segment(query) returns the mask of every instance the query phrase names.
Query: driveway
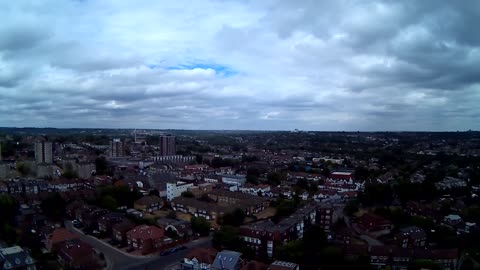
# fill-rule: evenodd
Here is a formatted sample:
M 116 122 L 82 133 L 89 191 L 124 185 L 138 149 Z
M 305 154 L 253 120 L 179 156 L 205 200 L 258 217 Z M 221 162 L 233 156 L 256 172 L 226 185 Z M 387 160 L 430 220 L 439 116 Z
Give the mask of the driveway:
M 197 247 L 210 247 L 212 238 L 211 237 L 201 238 L 190 242 L 184 245 L 188 248 L 166 256 L 153 255 L 155 256 L 143 256 L 133 255 L 122 251 L 92 236 L 86 235 L 80 230 L 74 227 L 71 221 L 65 221 L 65 227 L 74 234 L 78 235 L 80 239 L 90 244 L 96 249 L 104 254 L 107 262 L 107 269 L 119 270 L 129 270 L 164 269 L 171 266 L 181 261 L 190 250 Z

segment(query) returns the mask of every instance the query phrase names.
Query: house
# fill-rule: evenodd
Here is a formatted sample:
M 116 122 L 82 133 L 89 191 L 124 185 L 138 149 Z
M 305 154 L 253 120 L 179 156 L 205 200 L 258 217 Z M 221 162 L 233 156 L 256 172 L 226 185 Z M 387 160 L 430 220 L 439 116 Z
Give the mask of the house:
M 224 250 L 216 254 L 215 261 L 213 261 L 211 269 L 214 270 L 240 270 L 241 267 L 243 263 L 243 261 L 241 257 L 242 254 L 238 252 L 228 250 Z
M 156 226 L 139 225 L 127 232 L 127 243 L 129 247 L 139 251 L 143 254 L 148 254 L 154 251 L 159 249 L 166 244 L 171 243 L 172 239 L 164 237 L 164 231 Z
M 9 189 L 7 183 L 4 181 L 0 181 L 0 193 L 8 193 L 9 191 Z
M 413 257 L 413 250 L 409 248 L 392 247 L 391 250 L 391 266 L 393 270 L 405 270 L 407 269 L 412 257 Z
M 188 188 L 187 191 L 190 191 L 195 197 L 199 197 L 204 194 L 208 193 L 212 191 L 214 187 L 214 184 L 210 183 L 203 183 Z
M 210 248 L 195 248 L 190 251 L 184 258 L 180 265 L 180 270 L 210 270 L 212 264 L 215 259 L 217 254 L 217 250 Z
M 268 201 L 264 198 L 262 198 L 257 196 L 239 192 L 234 192 L 226 190 L 221 190 L 217 189 L 209 193 L 208 197 L 219 204 L 224 205 L 236 205 L 237 208 L 244 210 L 246 215 L 249 215 L 263 211 L 268 205 Z
M 444 269 L 454 270 L 458 268 L 457 267 L 459 256 L 459 249 L 443 249 L 431 250 L 419 249 L 415 249 L 414 254 L 415 259 L 422 259 L 431 260 L 444 267 Z
M 282 261 L 275 261 L 271 263 L 267 270 L 299 270 L 299 265 L 295 263 Z
M 424 230 L 418 227 L 414 226 L 410 226 L 399 230 L 401 231 L 394 236 L 394 240 L 398 243 L 398 245 L 404 248 L 423 247 L 425 246 L 427 236 Z
M 370 264 L 378 268 L 378 269 L 382 269 L 387 265 L 389 264 L 390 254 L 390 249 L 383 246 L 369 246 L 368 249 L 370 256 Z
M 125 219 L 119 223 L 113 225 L 112 228 L 112 237 L 115 241 L 126 244 L 127 242 L 127 238 L 126 236 L 128 231 L 132 230 L 135 226 L 135 223 L 127 219 Z
M 36 261 L 31 257 L 29 253 L 24 250 L 19 246 L 11 246 L 13 247 L 0 248 L 0 269 L 10 270 L 36 270 Z
M 163 201 L 160 197 L 152 195 L 148 196 L 145 196 L 134 202 L 134 208 L 139 211 L 141 211 L 145 213 L 152 213 L 152 212 L 160 210 L 161 207 L 163 207 Z
M 444 190 L 456 188 L 463 188 L 467 187 L 467 183 L 465 180 L 448 176 L 441 181 L 436 183 L 435 184 L 436 188 L 440 190 Z
M 348 181 L 352 181 L 354 178 L 354 173 L 351 171 L 335 171 L 330 174 L 330 178 L 336 180 Z
M 357 223 L 360 229 L 361 229 L 373 235 L 380 235 L 389 233 L 393 227 L 392 223 L 388 220 L 384 218 L 374 214 L 370 213 L 365 213 L 357 219 Z
M 242 266 L 240 270 L 267 270 L 268 266 L 268 265 L 265 264 L 257 261 L 249 261 Z
M 463 219 L 458 215 L 454 214 L 451 214 L 444 217 L 443 223 L 448 226 L 454 228 L 460 227 L 463 223 Z
M 98 220 L 98 230 L 102 233 L 108 235 L 112 234 L 112 228 L 115 224 L 119 223 L 125 219 L 125 215 L 122 213 L 111 212 L 104 215 Z
M 214 203 L 210 203 L 191 198 L 182 197 L 178 197 L 171 201 L 171 205 L 174 211 L 176 211 L 190 214 L 197 217 L 203 217 L 209 220 L 215 220 L 219 217 L 234 210 L 234 208 L 230 207 L 222 206 Z
M 85 202 L 78 200 L 77 200 L 70 203 L 66 206 L 66 213 L 70 218 L 75 219 L 76 217 L 76 213 L 77 209 L 84 207 L 85 203 Z
M 58 260 L 64 267 L 68 269 L 72 269 L 99 270 L 103 268 L 103 263 L 102 261 L 93 248 L 89 244 L 78 239 L 74 239 L 63 242 L 59 247 L 58 254 Z
M 93 230 L 94 229 L 98 229 L 98 220 L 104 215 L 108 213 L 108 211 L 104 209 L 101 209 L 97 207 L 88 205 L 84 205 L 84 206 L 76 209 L 75 211 L 75 215 L 76 219 L 85 224 L 85 227 Z
M 176 219 L 165 218 L 161 218 L 157 220 L 157 223 L 161 229 L 162 229 L 166 232 L 170 230 L 176 233 L 178 236 L 183 237 L 188 237 L 192 235 L 193 234 L 191 226 L 191 223 L 184 220 Z
M 244 186 L 239 188 L 239 191 L 243 193 L 247 193 L 253 195 L 258 196 L 259 194 L 264 195 L 268 194 L 270 191 L 270 186 L 266 184 L 261 184 L 255 185 L 248 183 Z
M 64 242 L 70 240 L 76 239 L 79 237 L 78 236 L 72 233 L 65 228 L 57 228 L 50 234 L 46 237 L 46 241 L 45 242 L 47 250 L 52 251 L 57 251 L 60 245 Z
M 246 182 L 246 175 L 242 175 L 224 174 L 220 174 L 221 179 L 223 183 L 230 185 L 237 186 L 243 186 Z

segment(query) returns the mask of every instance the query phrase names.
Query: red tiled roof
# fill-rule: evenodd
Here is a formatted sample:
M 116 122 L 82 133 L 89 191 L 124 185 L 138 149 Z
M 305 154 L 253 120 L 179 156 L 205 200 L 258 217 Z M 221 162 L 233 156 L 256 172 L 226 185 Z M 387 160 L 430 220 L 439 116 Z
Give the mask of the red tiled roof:
M 52 243 L 58 243 L 69 240 L 78 238 L 77 236 L 66 229 L 64 228 L 60 228 L 55 230 L 48 236 L 49 241 Z
M 160 197 L 152 195 L 150 196 L 146 196 L 141 198 L 136 201 L 135 200 L 135 204 L 144 205 L 150 205 L 156 203 L 162 203 L 163 201 Z
M 140 239 L 144 240 L 151 239 L 158 239 L 163 237 L 164 235 L 164 231 L 156 226 L 140 225 L 127 232 L 127 236 L 134 239 Z
M 358 221 L 366 226 L 376 226 L 390 224 L 392 223 L 388 220 L 380 216 L 370 213 L 365 213 L 365 214 L 358 218 Z

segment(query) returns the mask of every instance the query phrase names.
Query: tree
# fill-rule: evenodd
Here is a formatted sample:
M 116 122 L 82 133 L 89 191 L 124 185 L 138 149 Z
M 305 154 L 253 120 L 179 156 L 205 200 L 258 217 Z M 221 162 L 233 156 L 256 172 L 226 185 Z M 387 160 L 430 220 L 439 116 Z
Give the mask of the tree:
M 16 168 L 19 173 L 23 176 L 27 176 L 28 175 L 30 171 L 30 166 L 26 163 L 24 162 L 20 162 L 16 164 Z
M 275 249 L 275 258 L 285 261 L 293 262 L 298 264 L 302 262 L 302 258 L 304 258 L 304 247 L 302 241 L 298 240 L 294 240 L 296 241 L 291 241 L 286 244 L 280 246 Z
M 149 195 L 151 196 L 155 196 L 160 197 L 160 194 L 158 190 L 157 189 L 153 189 L 149 191 Z
M 177 215 L 176 212 L 172 211 L 168 213 L 166 217 L 172 219 L 177 219 Z
M 95 162 L 96 166 L 96 173 L 99 175 L 107 175 L 111 174 L 110 169 L 109 171 L 109 166 L 108 162 L 104 156 L 96 158 Z
M 192 217 L 191 220 L 192 231 L 201 235 L 202 236 L 206 236 L 209 234 L 210 230 L 210 222 L 204 218 L 202 217 Z
M 222 226 L 220 230 L 215 232 L 213 236 L 212 243 L 214 247 L 220 250 L 224 249 L 235 250 L 240 250 L 242 247 L 242 242 L 239 236 L 239 234 L 238 229 L 232 226 Z
M 40 206 L 44 214 L 48 217 L 54 220 L 61 220 L 65 214 L 66 208 L 66 202 L 61 196 L 59 193 L 54 193 L 41 202 Z
M 194 198 L 194 194 L 190 191 L 185 191 L 181 193 L 182 198 L 183 197 L 190 198 Z
M 288 216 L 289 216 L 294 213 L 296 209 L 296 205 L 294 201 L 290 200 L 279 200 L 279 201 L 275 208 L 276 208 L 276 212 L 272 219 L 275 223 L 279 222 L 281 218 Z
M 326 243 L 327 238 L 325 233 L 323 229 L 318 225 L 313 225 L 305 231 L 303 239 L 304 245 L 304 247 L 307 253 L 314 253 L 320 250 Z
M 221 216 L 221 222 L 219 222 L 223 225 L 228 225 L 237 227 L 243 224 L 243 223 L 245 219 L 245 214 L 242 210 L 237 208 L 233 212 L 225 214 L 222 218 Z
M 0 226 L 7 223 L 11 223 L 13 220 L 16 214 L 17 210 L 17 204 L 14 198 L 10 196 L 5 194 L 1 194 L 0 197 Z
M 100 201 L 100 205 L 101 207 L 109 210 L 113 210 L 117 209 L 118 205 L 116 199 L 109 195 L 105 195 L 107 196 L 103 196 Z
M 346 203 L 346 204 L 343 211 L 345 215 L 352 217 L 355 213 L 359 211 L 359 209 L 358 202 L 355 200 L 351 200 Z
M 375 183 L 371 184 L 365 186 L 364 192 L 359 194 L 358 198 L 361 203 L 368 206 L 375 205 L 390 205 L 393 200 L 393 192 L 391 186 L 388 184 L 379 184 Z
M 117 187 L 115 186 L 109 186 L 102 189 L 101 189 L 100 193 L 100 197 L 105 197 L 103 196 L 109 195 L 113 197 L 117 202 L 118 206 L 122 206 L 133 207 L 134 201 L 135 201 L 142 197 L 142 195 L 137 191 L 131 191 L 128 187 L 124 186 Z
M 359 181 L 363 181 L 368 180 L 370 173 L 368 169 L 362 166 L 358 166 L 360 167 L 355 168 L 355 173 L 354 171 L 355 179 Z
M 78 176 L 77 172 L 74 169 L 72 163 L 68 162 L 65 166 L 64 168 L 63 177 L 70 179 L 77 178 Z
M 267 174 L 268 185 L 269 184 L 273 186 L 277 186 L 281 183 L 281 179 L 282 177 L 280 173 L 276 172 L 271 172 Z
M 247 174 L 246 177 L 246 182 L 249 183 L 256 185 L 259 184 L 258 177 L 258 176 L 251 174 Z

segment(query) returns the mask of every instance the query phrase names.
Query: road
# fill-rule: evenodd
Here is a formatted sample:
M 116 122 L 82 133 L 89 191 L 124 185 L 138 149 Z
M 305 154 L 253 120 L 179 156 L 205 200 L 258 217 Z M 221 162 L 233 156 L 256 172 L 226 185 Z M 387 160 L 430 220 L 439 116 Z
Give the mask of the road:
M 120 268 L 122 270 L 161 270 L 166 269 L 170 266 L 181 261 L 190 250 L 197 247 L 211 247 L 212 240 L 211 237 L 201 238 L 202 239 L 195 240 L 186 244 L 187 249 L 165 256 L 159 256 L 152 258 L 146 262 L 140 262 L 137 264 L 130 265 Z
M 158 270 L 167 268 L 166 267 L 174 264 L 180 262 L 183 257 L 192 249 L 198 247 L 211 247 L 211 237 L 200 238 L 184 245 L 188 248 L 166 256 L 160 256 L 150 257 L 133 255 L 119 250 L 100 240 L 92 236 L 85 235 L 82 231 L 74 227 L 71 221 L 65 221 L 65 227 L 71 232 L 79 236 L 80 239 L 90 244 L 96 249 L 104 254 L 107 261 L 107 269 L 133 270 L 158 269 Z

